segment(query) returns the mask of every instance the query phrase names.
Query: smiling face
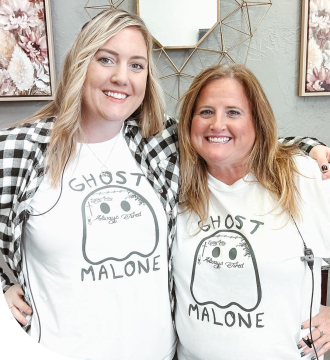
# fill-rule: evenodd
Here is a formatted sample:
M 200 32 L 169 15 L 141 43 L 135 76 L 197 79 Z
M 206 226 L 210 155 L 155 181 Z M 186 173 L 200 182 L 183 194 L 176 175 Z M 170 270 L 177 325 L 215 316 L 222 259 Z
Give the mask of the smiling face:
M 206 161 L 208 170 L 213 176 L 220 170 L 220 171 L 230 167 L 244 168 L 244 162 L 252 149 L 255 139 L 255 131 L 250 106 L 243 87 L 237 80 L 228 78 L 213 80 L 202 89 L 197 99 L 190 132 L 191 142 L 194 148 L 201 157 Z
M 143 100 L 145 94 L 148 74 L 148 56 L 146 43 L 142 34 L 138 29 L 131 27 L 127 27 L 108 40 L 96 53 L 88 68 L 82 94 L 82 117 L 83 127 L 86 129 L 99 125 L 103 127 L 111 127 L 120 128 L 123 122 L 139 107 Z

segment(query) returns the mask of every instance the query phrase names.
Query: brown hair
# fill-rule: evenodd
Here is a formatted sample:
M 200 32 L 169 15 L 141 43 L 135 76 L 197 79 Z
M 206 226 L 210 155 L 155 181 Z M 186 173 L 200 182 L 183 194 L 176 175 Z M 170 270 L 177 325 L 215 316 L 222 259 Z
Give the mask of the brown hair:
M 259 82 L 253 74 L 243 65 L 237 65 L 227 66 L 217 65 L 201 72 L 194 80 L 189 89 L 180 100 L 181 105 L 179 127 L 180 166 L 181 170 L 181 183 L 180 202 L 184 211 L 195 212 L 204 223 L 208 214 L 209 192 L 207 181 L 207 166 L 205 160 L 199 156 L 192 145 L 190 137 L 191 125 L 197 99 L 202 88 L 214 80 L 228 78 L 234 79 L 241 83 L 245 91 L 251 110 L 256 136 L 253 147 L 246 161 L 248 171 L 253 173 L 258 181 L 278 202 L 278 207 L 282 207 L 283 211 L 299 218 L 299 210 L 297 201 L 300 196 L 292 175 L 299 172 L 292 156 L 301 152 L 296 145 L 287 146 L 278 142 L 276 121 L 273 112 L 265 94 Z
M 124 28 L 133 27 L 139 30 L 145 39 L 148 55 L 148 76 L 145 95 L 142 106 L 131 116 L 138 120 L 143 138 L 162 132 L 165 118 L 165 109 L 163 93 L 156 76 L 156 70 L 152 58 L 152 37 L 142 19 L 136 15 L 117 8 L 100 13 L 83 27 L 65 59 L 62 72 L 55 96 L 55 99 L 45 106 L 24 122 L 29 122 L 52 116 L 56 116 L 47 153 L 47 164 L 53 186 L 58 184 L 64 165 L 70 154 L 70 148 L 68 144 L 72 143 L 71 158 L 75 151 L 78 136 L 81 132 L 82 87 L 85 81 L 88 66 L 98 49 L 106 42 Z

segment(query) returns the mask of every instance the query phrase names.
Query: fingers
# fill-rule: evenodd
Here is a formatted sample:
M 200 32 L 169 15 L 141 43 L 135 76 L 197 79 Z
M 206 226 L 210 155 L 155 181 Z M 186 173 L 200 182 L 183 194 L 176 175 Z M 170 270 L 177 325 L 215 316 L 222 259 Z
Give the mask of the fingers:
M 311 326 L 316 328 L 312 331 L 312 335 L 315 347 L 317 350 L 318 357 L 322 355 L 330 349 L 330 307 L 321 305 L 319 314 L 313 317 L 311 321 Z M 313 353 L 313 349 L 307 347 L 303 340 L 300 340 L 297 346 L 300 352 L 302 357 L 311 353 Z M 302 325 L 304 329 L 309 329 L 309 322 L 308 320 L 304 322 L 303 321 Z M 317 358 L 312 357 L 313 360 Z M 308 337 L 306 335 L 305 339 Z
M 318 349 L 317 352 L 318 356 L 322 355 L 330 349 L 330 337 L 325 335 L 321 336 L 321 332 L 322 331 L 317 328 L 312 331 L 312 335 L 314 343 L 315 348 Z M 306 346 L 306 345 L 302 338 L 297 345 L 299 352 L 300 350 L 301 357 L 303 357 L 311 353 L 314 353 L 314 349 Z M 310 335 L 308 335 L 308 338 L 310 338 Z M 307 336 L 304 338 L 307 339 Z
M 322 180 L 325 180 L 330 179 L 330 171 L 326 171 L 324 172 L 323 172 L 322 176 Z
M 25 318 L 22 313 L 24 313 L 28 315 L 32 315 L 32 310 L 30 306 L 22 299 L 23 295 L 23 292 L 21 288 L 18 284 L 11 286 L 7 291 L 6 290 L 5 297 L 9 308 L 10 308 L 14 318 L 22 324 L 25 325 L 27 324 L 27 320 Z
M 311 322 L 311 327 L 319 327 L 317 326 L 321 325 L 323 319 L 321 314 L 315 315 L 317 316 L 312 317 Z M 302 323 L 302 329 L 308 329 L 309 327 L 309 320 L 307 320 Z M 312 333 L 313 335 L 313 332 Z
M 305 342 L 304 342 L 302 338 L 297 345 L 298 350 L 305 354 L 303 356 L 307 355 L 312 352 L 313 352 L 313 348 L 311 348 L 307 347 Z M 316 345 L 317 338 L 318 340 L 320 336 L 320 332 L 316 329 L 312 331 L 312 335 L 315 347 L 317 348 L 317 343 Z M 310 338 L 310 336 L 308 333 L 308 338 Z M 307 336 L 304 338 L 307 339 Z
M 18 309 L 14 306 L 10 309 L 12 313 L 12 314 L 16 320 L 24 326 L 27 325 L 28 321 L 27 320 L 22 314 L 19 309 Z
M 330 348 L 330 342 L 327 342 L 327 343 L 323 345 L 321 349 L 317 350 L 317 353 L 319 357 L 326 353 Z
M 13 285 L 10 289 L 9 288 L 5 294 L 5 297 L 9 308 L 10 308 L 14 305 L 17 308 L 22 312 L 24 312 L 29 315 L 33 314 L 32 313 L 32 309 L 30 307 L 22 298 L 24 294 L 21 288 L 17 283 L 16 285 Z
M 329 178 L 330 178 L 330 173 L 329 169 L 328 158 L 325 156 L 320 156 L 315 160 L 317 160 L 319 167 L 322 173 L 322 179 L 325 180 Z
M 322 174 L 322 179 L 326 179 L 330 178 L 329 166 L 330 156 L 330 148 L 320 145 L 316 145 L 310 152 L 310 156 L 316 160 L 323 175 Z
M 14 299 L 13 304 L 14 306 L 22 312 L 26 313 L 28 315 L 32 315 L 32 310 L 25 301 L 22 300 L 22 298 L 18 297 Z

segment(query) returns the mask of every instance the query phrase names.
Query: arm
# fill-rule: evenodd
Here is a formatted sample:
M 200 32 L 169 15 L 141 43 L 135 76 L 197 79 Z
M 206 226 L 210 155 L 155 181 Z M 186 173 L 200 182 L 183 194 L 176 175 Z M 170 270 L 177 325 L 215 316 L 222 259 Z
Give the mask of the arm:
M 8 276 L 10 270 L 17 280 L 17 266 L 14 262 L 19 260 L 17 254 L 19 251 L 18 241 L 15 243 L 13 239 L 13 220 L 16 213 L 14 211 L 14 200 L 19 194 L 19 178 L 16 174 L 20 168 L 20 158 L 15 157 L 15 149 L 21 150 L 22 146 L 17 141 L 13 141 L 13 136 L 8 129 L 0 132 L 0 167 L 1 171 L 0 184 L 0 257 L 3 256 L 3 260 L 8 266 L 4 268 L 0 268 L 0 277 L 2 289 L 9 308 L 14 316 L 21 324 L 26 325 L 27 321 L 22 313 L 33 314 L 28 305 L 22 300 L 23 292 L 20 286 L 13 283 Z M 11 135 L 11 141 L 7 142 L 8 135 Z M 16 188 L 12 185 L 16 184 Z
M 320 169 L 322 173 L 322 179 L 325 180 L 330 178 L 330 174 L 329 167 L 328 163 L 330 162 L 330 149 L 323 143 L 314 138 L 304 137 L 288 137 L 284 138 L 278 138 L 281 143 L 289 145 L 296 144 L 298 145 L 300 149 L 317 161 Z
M 315 146 L 320 145 L 326 146 L 325 144 L 319 141 L 315 138 L 297 136 L 295 137 L 283 137 L 279 138 L 280 142 L 287 145 L 291 145 L 295 144 L 299 146 L 299 147 L 305 154 L 309 155 L 310 152 Z

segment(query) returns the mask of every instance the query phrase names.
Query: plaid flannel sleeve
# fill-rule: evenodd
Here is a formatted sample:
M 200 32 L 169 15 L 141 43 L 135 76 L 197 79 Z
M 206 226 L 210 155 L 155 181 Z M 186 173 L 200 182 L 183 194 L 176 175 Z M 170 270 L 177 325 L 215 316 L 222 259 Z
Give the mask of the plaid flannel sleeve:
M 326 146 L 326 145 L 315 138 L 298 136 L 296 137 L 285 137 L 279 138 L 279 141 L 284 144 L 290 145 L 294 144 L 298 145 L 301 150 L 306 154 L 308 155 L 314 146 L 318 145 L 322 145 Z
M 11 282 L 9 278 L 4 272 L 2 268 L 0 266 L 0 276 L 1 284 L 3 292 L 4 293 L 12 286 L 15 284 Z
M 12 208 L 14 199 L 18 192 L 17 185 L 20 181 L 21 165 L 21 158 L 23 154 L 20 138 L 19 129 L 9 130 L 5 130 L 0 133 L 0 256 L 3 256 L 4 261 L 12 271 L 16 268 L 17 262 L 16 252 L 17 248 L 17 244 L 14 243 L 11 224 L 15 214 Z M 3 292 L 7 291 L 13 284 L 10 280 L 8 275 L 3 268 L 0 268 L 0 278 Z M 18 275 L 13 273 L 15 277 Z

